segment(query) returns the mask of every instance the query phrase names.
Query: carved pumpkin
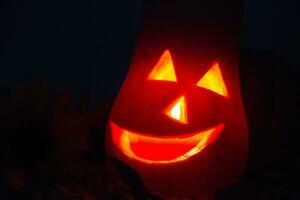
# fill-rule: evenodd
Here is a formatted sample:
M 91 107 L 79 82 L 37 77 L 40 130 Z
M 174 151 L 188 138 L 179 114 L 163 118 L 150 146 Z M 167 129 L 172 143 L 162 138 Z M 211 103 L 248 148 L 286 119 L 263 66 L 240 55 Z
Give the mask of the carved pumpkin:
M 139 35 L 130 70 L 113 106 L 109 120 L 106 145 L 108 155 L 115 157 L 133 168 L 142 178 L 145 184 L 150 191 L 168 198 L 177 198 L 190 196 L 203 199 L 212 198 L 215 191 L 219 188 L 224 187 L 238 180 L 243 171 L 247 152 L 247 133 L 246 122 L 240 95 L 237 60 L 238 40 L 238 29 L 228 26 L 235 23 L 231 17 L 219 19 L 209 16 L 203 20 L 199 11 L 194 8 L 194 4 L 199 6 L 196 1 L 191 0 L 186 3 L 175 1 L 166 3 L 146 1 Z M 235 6 L 230 15 L 238 15 Z M 207 29 L 199 28 L 205 24 Z M 179 8 L 184 10 L 178 15 Z M 170 5 L 169 9 L 165 9 L 166 5 Z M 221 27 L 215 28 L 216 24 Z

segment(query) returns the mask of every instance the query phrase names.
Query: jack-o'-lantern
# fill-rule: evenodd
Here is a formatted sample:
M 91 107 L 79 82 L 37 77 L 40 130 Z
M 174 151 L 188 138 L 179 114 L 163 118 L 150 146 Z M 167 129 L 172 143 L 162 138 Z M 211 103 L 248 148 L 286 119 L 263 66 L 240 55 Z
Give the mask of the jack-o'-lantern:
M 166 198 L 172 198 L 191 197 L 205 199 L 211 199 L 216 190 L 234 183 L 242 174 L 246 160 L 247 148 L 247 128 L 240 93 L 237 61 L 238 39 L 238 24 L 233 17 L 239 14 L 235 5 L 227 18 L 215 17 L 209 14 L 199 14 L 199 10 L 195 9 L 199 2 L 192 0 L 186 2 L 180 1 L 146 1 L 142 22 L 130 70 L 113 106 L 109 119 L 106 144 L 107 154 L 116 158 L 133 168 L 140 175 L 146 186 L 152 192 L 157 193 Z M 205 8 L 209 9 L 210 4 L 206 3 Z

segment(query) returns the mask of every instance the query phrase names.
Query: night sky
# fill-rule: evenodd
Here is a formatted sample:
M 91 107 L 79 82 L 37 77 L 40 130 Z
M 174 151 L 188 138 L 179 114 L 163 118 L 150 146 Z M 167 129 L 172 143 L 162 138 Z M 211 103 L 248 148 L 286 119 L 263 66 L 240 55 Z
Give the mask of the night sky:
M 34 82 L 38 80 L 49 80 L 53 89 L 70 88 L 75 96 L 83 89 L 88 89 L 94 97 L 114 95 L 119 88 L 124 78 L 129 65 L 136 33 L 142 2 L 138 0 L 125 1 L 121 0 L 108 1 L 92 0 L 87 1 L 35 0 L 2 0 L 0 13 L 1 27 L 0 36 L 1 40 L 0 59 L 1 72 L 0 77 L 0 88 L 10 87 L 17 81 Z M 243 47 L 270 50 L 283 57 L 295 68 L 300 69 L 300 62 L 298 58 L 298 46 L 300 46 L 300 23 L 298 11 L 299 7 L 296 0 L 247 0 L 245 4 L 245 12 L 241 43 Z

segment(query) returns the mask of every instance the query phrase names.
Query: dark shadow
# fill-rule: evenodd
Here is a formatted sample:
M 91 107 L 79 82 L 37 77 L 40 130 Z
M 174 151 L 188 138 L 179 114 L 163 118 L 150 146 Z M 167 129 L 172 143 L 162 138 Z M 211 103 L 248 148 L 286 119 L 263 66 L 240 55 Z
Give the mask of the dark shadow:
M 299 127 L 298 123 L 300 112 L 299 99 L 300 101 L 300 84 L 299 73 L 294 69 L 282 58 L 271 52 L 263 51 L 257 51 L 246 49 L 242 49 L 240 53 L 240 73 L 241 89 L 248 122 L 249 134 L 249 155 L 246 172 L 244 176 L 240 182 L 230 188 L 227 188 L 218 193 L 218 199 L 242 199 L 246 200 L 263 199 L 300 199 L 300 194 L 298 190 L 298 181 L 300 177 L 299 166 L 300 168 Z
M 141 178 L 135 170 L 130 167 L 117 159 L 113 158 L 114 157 L 109 157 L 109 158 L 117 169 L 121 177 L 121 178 L 131 190 L 132 192 L 132 196 L 136 199 L 158 200 L 162 199 L 159 196 L 152 194 L 149 193 Z

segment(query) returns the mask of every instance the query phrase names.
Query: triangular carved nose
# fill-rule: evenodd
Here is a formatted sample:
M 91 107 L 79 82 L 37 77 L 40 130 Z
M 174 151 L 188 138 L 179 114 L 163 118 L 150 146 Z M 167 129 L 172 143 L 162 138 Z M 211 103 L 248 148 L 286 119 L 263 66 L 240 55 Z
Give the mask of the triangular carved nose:
M 186 100 L 185 96 L 181 96 L 178 98 L 170 104 L 164 112 L 164 113 L 172 119 L 184 124 L 186 124 L 188 123 L 187 116 L 187 107 Z

